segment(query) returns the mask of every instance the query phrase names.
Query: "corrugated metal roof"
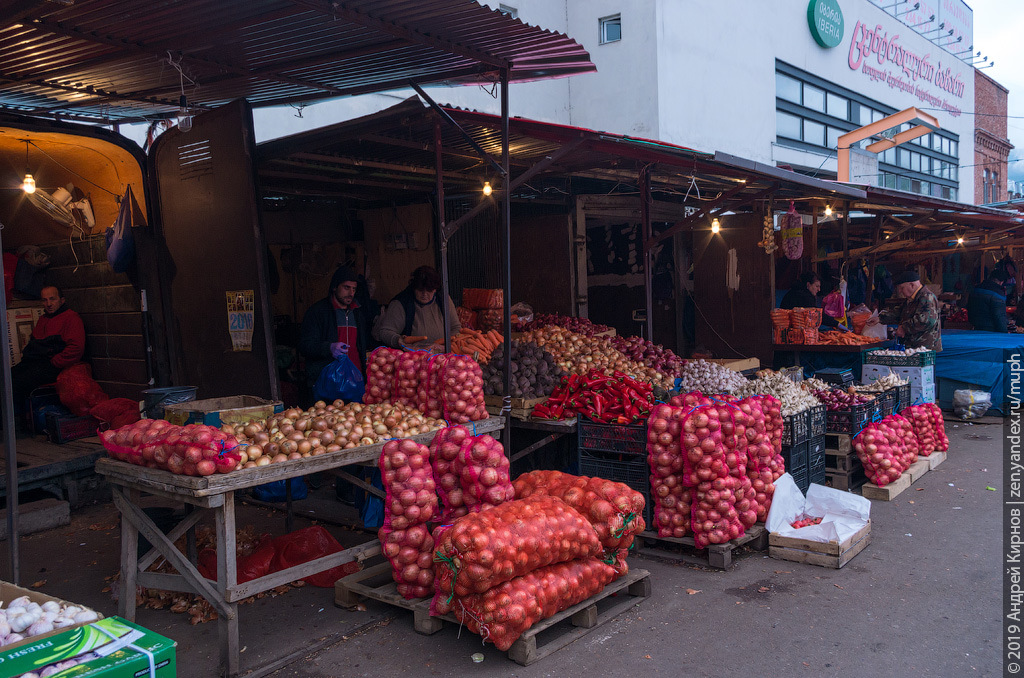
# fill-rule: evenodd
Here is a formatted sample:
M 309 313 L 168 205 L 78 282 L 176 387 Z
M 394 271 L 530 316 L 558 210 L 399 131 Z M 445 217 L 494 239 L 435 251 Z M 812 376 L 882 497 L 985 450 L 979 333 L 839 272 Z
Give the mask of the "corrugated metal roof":
M 470 0 L 188 0 L 169 2 L 143 0 L 0 0 L 0 106 L 20 113 L 94 121 L 127 122 L 175 114 L 183 85 L 189 102 L 207 109 L 244 96 L 256 107 L 305 102 L 408 86 L 408 82 L 464 84 L 495 81 L 499 69 L 508 68 L 513 83 L 596 71 L 587 51 L 570 37 L 526 24 Z

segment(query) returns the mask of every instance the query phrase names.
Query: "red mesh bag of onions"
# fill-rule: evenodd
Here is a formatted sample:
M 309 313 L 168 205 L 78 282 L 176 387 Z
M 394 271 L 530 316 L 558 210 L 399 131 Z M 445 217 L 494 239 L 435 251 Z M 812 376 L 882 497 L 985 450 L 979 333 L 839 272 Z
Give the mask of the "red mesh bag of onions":
M 417 408 L 421 389 L 427 388 L 428 380 L 420 381 L 421 373 L 425 376 L 428 362 L 433 354 L 423 351 L 410 351 L 400 353 L 397 360 L 395 370 L 394 392 L 391 401 Z
M 929 456 L 935 451 L 945 451 L 948 447 L 948 439 L 945 434 L 941 411 L 935 404 L 923 404 L 905 408 L 900 415 L 910 422 L 919 446 L 918 452 L 920 456 Z
M 752 486 L 748 489 L 744 488 L 744 497 L 751 501 L 750 510 L 755 512 L 756 520 L 762 522 L 766 520 L 774 490 L 774 483 L 785 471 L 785 462 L 780 453 L 781 445 L 782 426 L 781 403 L 773 397 L 760 395 L 751 397 L 737 403 L 745 420 L 746 451 L 747 461 L 746 475 Z M 750 526 L 745 519 L 744 524 Z
M 614 558 L 619 550 L 628 550 L 634 540 L 635 535 L 643 532 L 646 527 L 643 517 L 645 502 L 643 495 L 625 484 L 594 477 L 576 476 L 552 470 L 538 470 L 520 475 L 513 483 L 516 499 L 540 495 L 554 496 L 560 499 L 587 519 L 593 527 L 604 549 L 606 558 Z
M 853 440 L 853 446 L 865 470 L 867 477 L 878 486 L 884 486 L 897 480 L 917 457 L 917 446 L 910 423 L 904 418 L 898 415 L 891 415 L 878 422 L 869 423 Z
M 442 510 L 440 521 L 447 524 L 469 512 L 465 504 L 460 475 L 453 467 L 456 460 L 459 456 L 463 442 L 471 437 L 467 428 L 460 426 L 441 428 L 435 435 L 430 446 L 433 474 L 438 493 L 440 497 Z
M 617 577 L 614 568 L 596 559 L 591 558 L 549 565 L 503 583 L 481 594 L 473 594 L 457 598 L 453 608 L 453 614 L 473 632 L 482 635 L 484 642 L 491 642 L 500 650 L 507 651 L 521 635 L 534 624 L 587 599 L 599 592 Z
M 655 406 L 648 420 L 648 459 L 655 523 L 659 537 L 683 537 L 691 532 L 691 490 L 683 483 L 683 471 L 684 461 L 681 449 L 682 419 L 685 409 L 663 404 Z
M 234 470 L 238 467 L 242 455 L 235 438 L 212 426 L 190 424 L 182 427 L 173 426 L 165 427 L 162 436 L 156 436 L 147 444 L 142 445 L 142 453 L 144 458 L 153 450 L 153 460 L 161 467 L 177 474 L 206 476 L 215 473 L 226 473 Z
M 459 424 L 487 419 L 488 415 L 484 401 L 482 367 L 471 357 L 453 354 L 445 354 L 446 360 L 439 363 L 438 368 L 443 373 L 440 380 L 442 405 L 445 419 L 453 424 Z
M 485 592 L 499 584 L 553 563 L 592 557 L 601 553 L 602 547 L 594 529 L 586 519 L 560 499 L 542 495 L 509 502 L 479 513 L 472 513 L 456 520 L 452 527 L 439 533 L 434 557 L 436 592 L 431 608 L 431 614 L 445 614 L 451 610 L 453 597 Z
M 437 514 L 437 498 L 430 460 L 431 453 L 428 447 L 408 439 L 390 441 L 384 445 L 379 461 L 386 493 L 384 522 L 378 534 L 384 554 L 390 562 L 399 594 L 408 599 L 429 596 L 433 591 L 434 575 L 432 557 L 434 542 L 425 524 Z
M 391 400 L 395 387 L 395 374 L 398 357 L 404 352 L 386 347 L 380 347 L 372 352 L 368 360 L 366 375 L 366 387 L 362 403 L 369 404 L 381 403 Z
M 172 425 L 165 420 L 141 419 L 135 423 L 112 430 L 104 431 L 99 434 L 102 443 L 112 457 L 119 460 L 139 465 L 146 465 L 146 461 L 143 457 L 141 448 L 159 436 L 160 432 Z M 148 456 L 151 461 L 153 456 L 152 450 Z
M 463 441 L 458 455 L 452 465 L 452 470 L 459 476 L 463 502 L 470 513 L 479 511 L 502 504 L 515 498 L 515 493 L 510 480 L 510 463 L 500 442 L 488 434 L 474 437 L 468 437 Z

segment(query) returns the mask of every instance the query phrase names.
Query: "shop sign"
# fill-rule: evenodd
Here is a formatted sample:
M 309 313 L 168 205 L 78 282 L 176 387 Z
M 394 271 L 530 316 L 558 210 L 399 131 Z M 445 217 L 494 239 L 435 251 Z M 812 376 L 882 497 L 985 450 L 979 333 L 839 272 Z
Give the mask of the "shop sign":
M 254 290 L 226 291 L 228 321 L 233 351 L 251 351 L 254 325 L 254 317 L 255 299 Z
M 815 40 L 823 48 L 834 48 L 841 43 L 844 33 L 844 21 L 842 12 L 837 0 L 811 0 L 807 12 L 810 31 Z

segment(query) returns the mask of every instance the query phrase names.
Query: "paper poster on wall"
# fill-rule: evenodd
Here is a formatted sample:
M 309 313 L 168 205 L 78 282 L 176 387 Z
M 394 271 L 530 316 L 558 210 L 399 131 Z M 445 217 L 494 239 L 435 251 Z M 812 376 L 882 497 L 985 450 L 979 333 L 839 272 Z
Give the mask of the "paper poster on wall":
M 228 321 L 233 351 L 251 351 L 254 322 L 255 295 L 253 290 L 226 291 Z

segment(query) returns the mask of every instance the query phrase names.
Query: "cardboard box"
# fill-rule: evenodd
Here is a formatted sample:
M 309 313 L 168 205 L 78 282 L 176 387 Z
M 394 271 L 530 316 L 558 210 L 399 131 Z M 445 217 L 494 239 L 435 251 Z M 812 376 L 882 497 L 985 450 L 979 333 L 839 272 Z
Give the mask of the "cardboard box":
M 63 630 L 46 638 L 35 638 L 15 649 L 11 646 L 0 649 L 0 664 L 3 676 L 18 676 L 31 671 L 39 672 L 46 667 L 59 662 L 82 658 L 83 662 L 62 671 L 59 675 L 77 678 L 133 678 L 137 677 L 172 678 L 176 676 L 176 642 L 118 617 L 112 617 L 75 628 Z
M 75 605 L 84 609 L 92 609 L 53 597 L 40 592 L 23 588 L 0 580 L 0 599 L 6 607 L 12 601 L 23 596 L 27 597 L 30 601 L 42 605 L 47 602 L 54 601 L 64 606 Z M 76 628 L 80 625 L 43 634 L 3 647 L 4 652 L 24 646 L 58 634 L 71 628 Z M 102 620 L 102 614 L 96 613 Z M 7 675 L 1 671 L 0 675 Z M 1 661 L 0 666 L 5 666 Z
M 21 361 L 23 349 L 30 339 L 32 331 L 37 321 L 44 313 L 42 306 L 12 308 L 7 310 L 7 323 L 9 339 L 9 344 L 11 348 L 11 365 L 17 364 Z

